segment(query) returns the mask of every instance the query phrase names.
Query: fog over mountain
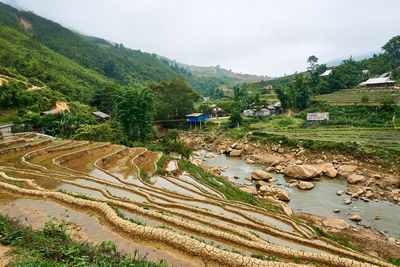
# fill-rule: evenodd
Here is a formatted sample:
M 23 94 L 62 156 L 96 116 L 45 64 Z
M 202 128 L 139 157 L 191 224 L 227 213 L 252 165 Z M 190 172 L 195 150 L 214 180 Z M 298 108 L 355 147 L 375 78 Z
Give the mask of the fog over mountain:
M 154 0 L 138 1 L 116 0 L 112 1 L 90 0 L 81 1 L 75 0 L 34 0 L 0 0 L 6 3 L 34 12 L 79 32 L 100 37 L 119 43 L 123 43 L 126 47 L 159 54 L 186 64 L 205 66 L 213 66 L 217 65 L 238 72 L 274 76 L 305 70 L 307 57 L 313 54 L 320 58 L 320 62 L 327 62 L 348 55 L 358 56 L 375 52 L 392 37 L 399 34 L 400 17 L 397 13 L 400 9 L 400 1 L 394 0 L 375 1 L 371 0 L 334 0 L 320 1 L 316 0 L 302 1 L 287 0 L 283 1 L 264 1 L 258 0 L 250 1 L 238 0 L 232 1 L 224 0 L 216 1 L 206 0 L 202 1 L 186 0 Z

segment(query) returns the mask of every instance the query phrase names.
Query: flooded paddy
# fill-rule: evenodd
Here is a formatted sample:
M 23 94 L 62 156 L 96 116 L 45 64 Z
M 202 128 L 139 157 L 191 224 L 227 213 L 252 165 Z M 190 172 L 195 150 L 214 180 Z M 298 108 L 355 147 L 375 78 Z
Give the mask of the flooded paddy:
M 257 208 L 223 199 L 219 192 L 203 184 L 184 172 L 179 177 L 172 173 L 167 176 L 150 176 L 157 168 L 156 163 L 162 154 L 154 152 L 144 152 L 144 148 L 129 148 L 101 143 L 85 143 L 61 141 L 55 141 L 33 148 L 29 148 L 17 153 L 12 153 L 0 159 L 0 168 L 9 172 L 10 175 L 34 180 L 41 188 L 30 182 L 25 183 L 6 175 L 1 176 L 8 182 L 0 181 L 0 187 L 6 191 L 0 192 L 0 211 L 11 215 L 28 217 L 27 222 L 37 227 L 45 223 L 49 215 L 75 222 L 80 227 L 78 231 L 71 230 L 74 238 L 96 243 L 108 240 L 115 242 L 118 248 L 131 252 L 138 248 L 141 254 L 150 252 L 149 259 L 164 258 L 173 266 L 211 266 L 223 259 L 235 258 L 244 259 L 254 253 L 266 255 L 272 255 L 279 250 L 279 259 L 293 261 L 293 253 L 303 260 L 301 251 L 313 252 L 321 255 L 313 255 L 316 262 L 326 254 L 336 254 L 322 251 L 323 247 L 318 242 L 308 241 L 300 236 L 291 223 L 281 222 L 276 216 L 256 212 Z M 216 155 L 214 159 L 205 159 L 208 165 L 228 166 L 222 173 L 235 182 L 249 182 L 244 179 L 261 166 L 244 164 L 240 159 Z M 152 184 L 148 184 L 138 179 L 139 169 L 148 174 Z M 286 182 L 284 176 L 277 176 L 276 186 L 286 188 Z M 23 164 L 20 159 L 30 151 L 35 151 L 26 157 L 31 164 Z M 293 202 L 300 193 L 296 192 L 296 188 L 290 188 Z M 173 171 L 176 167 L 174 161 L 170 161 L 166 168 Z M 117 213 L 104 203 L 111 202 L 121 213 Z M 25 189 L 12 185 L 12 181 L 23 184 Z M 132 224 L 117 218 L 118 214 L 126 219 L 130 219 Z M 207 248 L 201 255 L 195 254 L 207 244 Z M 77 194 L 76 198 L 66 197 L 70 193 Z M 147 194 L 154 199 L 143 197 L 140 192 Z M 340 251 L 337 255 L 353 257 Z M 216 260 L 215 255 L 228 253 Z M 91 197 L 100 198 L 102 201 L 94 201 Z M 51 191 L 60 191 L 56 193 L 47 194 Z M 212 195 L 220 195 L 219 200 Z M 56 168 L 58 162 L 63 165 Z

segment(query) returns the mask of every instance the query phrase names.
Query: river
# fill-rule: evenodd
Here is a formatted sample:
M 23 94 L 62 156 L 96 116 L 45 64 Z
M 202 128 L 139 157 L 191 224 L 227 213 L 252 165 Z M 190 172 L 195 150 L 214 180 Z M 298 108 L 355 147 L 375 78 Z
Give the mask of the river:
M 386 201 L 382 201 L 376 202 L 372 201 L 368 202 L 359 199 L 347 205 L 343 202 L 345 198 L 351 199 L 349 195 L 344 194 L 341 196 L 336 195 L 337 190 L 346 190 L 347 181 L 342 178 L 332 178 L 324 177 L 321 179 L 313 180 L 314 188 L 311 190 L 300 190 L 296 187 L 288 187 L 287 182 L 291 179 L 282 174 L 270 173 L 277 181 L 270 184 L 285 189 L 289 194 L 291 199 L 288 205 L 296 212 L 305 212 L 327 217 L 332 217 L 344 220 L 349 223 L 354 224 L 348 217 L 356 213 L 362 217 L 362 224 L 370 226 L 382 232 L 388 236 L 400 237 L 400 206 Z M 205 158 L 204 156 L 207 151 L 203 150 L 199 150 L 201 156 L 195 157 L 203 160 L 203 164 L 208 166 L 229 167 L 220 174 L 226 176 L 232 181 L 238 183 L 250 183 L 245 178 L 251 176 L 251 172 L 262 167 L 256 164 L 248 164 L 239 158 L 231 157 L 219 154 L 214 152 L 214 158 Z M 378 215 L 383 219 L 377 220 L 372 219 Z M 334 213 L 333 209 L 340 209 L 340 213 Z M 240 178 L 234 178 L 235 175 Z

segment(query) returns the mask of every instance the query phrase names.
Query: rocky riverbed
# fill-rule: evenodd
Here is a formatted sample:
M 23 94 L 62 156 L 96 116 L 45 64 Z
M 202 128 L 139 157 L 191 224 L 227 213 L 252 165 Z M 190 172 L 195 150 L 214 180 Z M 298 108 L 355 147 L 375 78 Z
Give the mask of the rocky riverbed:
M 216 152 L 234 157 L 238 157 L 250 164 L 260 164 L 266 171 L 280 174 L 284 174 L 299 181 L 292 181 L 297 186 L 304 187 L 304 189 L 311 189 L 309 184 L 301 183 L 301 181 L 310 181 L 323 177 L 347 179 L 347 187 L 344 191 L 353 199 L 361 199 L 365 201 L 371 201 L 386 200 L 398 205 L 400 205 L 400 175 L 394 168 L 384 172 L 381 166 L 377 165 L 374 159 L 365 159 L 362 161 L 350 156 L 345 156 L 338 154 L 325 153 L 324 150 L 317 154 L 307 151 L 299 144 L 297 149 L 288 149 L 283 147 L 279 144 L 275 145 L 256 144 L 248 142 L 238 142 L 215 137 L 213 138 L 196 135 L 187 134 L 182 136 L 182 141 L 196 149 L 202 149 Z M 210 171 L 218 174 L 219 169 L 209 169 Z M 196 164 L 200 165 L 202 163 L 193 159 Z M 210 153 L 206 158 L 211 157 Z
M 185 136 L 184 139 L 186 143 L 201 150 L 195 152 L 192 161 L 205 169 L 223 177 L 243 190 L 262 198 L 271 198 L 283 202 L 287 212 L 310 221 L 326 231 L 337 235 L 348 236 L 359 247 L 371 242 L 371 249 L 367 251 L 373 255 L 386 255 L 384 251 L 391 251 L 395 254 L 400 252 L 400 228 L 398 224 L 400 220 L 399 189 L 397 174 L 380 172 L 368 167 L 368 163 L 358 161 L 352 158 L 322 153 L 318 155 L 311 155 L 301 147 L 296 151 L 288 151 L 281 147 L 277 150 L 256 144 L 245 144 L 231 141 L 217 142 L 205 142 L 203 138 L 198 136 L 194 138 Z M 233 150 L 235 156 L 229 156 Z

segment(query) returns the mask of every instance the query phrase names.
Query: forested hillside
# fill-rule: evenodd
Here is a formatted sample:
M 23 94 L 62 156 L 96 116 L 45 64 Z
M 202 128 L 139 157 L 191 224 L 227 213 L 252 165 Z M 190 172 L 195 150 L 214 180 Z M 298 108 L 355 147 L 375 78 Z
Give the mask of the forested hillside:
M 232 87 L 235 83 L 242 82 L 240 79 L 235 79 L 224 77 L 213 77 L 194 75 L 188 70 L 183 67 L 166 60 L 162 60 L 158 55 L 141 52 L 140 50 L 134 50 L 124 47 L 123 44 L 116 44 L 97 37 L 91 37 L 82 35 L 65 28 L 58 24 L 29 12 L 21 11 L 1 3 L 0 4 L 0 23 L 17 31 L 27 39 L 34 41 L 84 67 L 125 86 L 137 86 L 141 87 L 145 86 L 149 83 L 165 81 L 178 76 L 184 76 L 191 86 L 201 94 L 208 95 L 221 94 L 221 90 L 216 90 L 221 86 L 228 86 Z M 3 46 L 3 53 L 11 50 L 16 47 L 11 47 L 7 46 Z M 22 38 L 21 35 L 15 38 Z

